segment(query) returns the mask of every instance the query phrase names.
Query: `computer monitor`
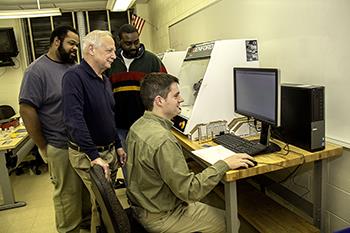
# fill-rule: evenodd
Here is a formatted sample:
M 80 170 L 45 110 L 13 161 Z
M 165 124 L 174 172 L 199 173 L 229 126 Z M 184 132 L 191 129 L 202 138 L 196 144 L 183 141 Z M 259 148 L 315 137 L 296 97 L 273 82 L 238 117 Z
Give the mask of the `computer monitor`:
M 11 57 L 16 57 L 18 53 L 18 49 L 17 46 L 14 32 L 13 28 L 0 28 L 0 67 L 5 66 L 12 66 L 16 64 L 12 61 Z
M 279 70 L 274 68 L 234 68 L 233 72 L 234 80 L 234 108 L 236 113 L 252 118 L 261 122 L 261 129 L 259 143 L 267 146 L 268 151 L 271 152 L 280 150 L 279 146 L 270 142 L 270 130 L 271 126 L 280 126 L 280 95 L 281 91 Z

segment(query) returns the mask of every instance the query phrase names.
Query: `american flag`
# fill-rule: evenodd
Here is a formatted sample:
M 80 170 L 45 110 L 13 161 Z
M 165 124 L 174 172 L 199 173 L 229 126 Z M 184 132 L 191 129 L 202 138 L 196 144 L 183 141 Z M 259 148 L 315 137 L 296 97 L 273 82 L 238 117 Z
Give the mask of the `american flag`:
M 141 34 L 141 32 L 146 21 L 146 20 L 140 17 L 135 14 L 132 14 L 132 22 L 131 20 L 132 25 L 136 28 L 139 34 Z

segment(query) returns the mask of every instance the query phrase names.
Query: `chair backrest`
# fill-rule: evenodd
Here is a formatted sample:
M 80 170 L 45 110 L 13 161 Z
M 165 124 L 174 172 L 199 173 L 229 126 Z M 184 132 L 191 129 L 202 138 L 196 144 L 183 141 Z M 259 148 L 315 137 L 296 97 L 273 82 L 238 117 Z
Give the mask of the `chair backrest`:
M 100 209 L 100 212 L 103 224 L 108 233 L 130 233 L 131 229 L 128 217 L 117 197 L 111 183 L 105 178 L 104 173 L 102 167 L 95 165 L 90 169 L 90 173 L 92 182 L 92 188 L 95 195 L 97 203 Z
M 0 108 L 0 120 L 2 120 L 10 118 L 16 114 L 14 110 L 11 106 L 7 105 L 1 105 Z

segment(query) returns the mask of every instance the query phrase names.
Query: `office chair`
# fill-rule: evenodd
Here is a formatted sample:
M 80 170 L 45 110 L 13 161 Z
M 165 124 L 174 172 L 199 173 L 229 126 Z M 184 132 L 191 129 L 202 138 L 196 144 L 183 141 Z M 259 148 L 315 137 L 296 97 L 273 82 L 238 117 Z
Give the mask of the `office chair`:
M 10 175 L 14 170 L 17 176 L 24 173 L 23 169 L 29 168 L 37 175 L 41 174 L 39 167 L 44 163 L 41 158 L 37 151 L 37 149 L 33 141 L 30 139 L 23 142 L 17 149 L 11 150 L 5 153 L 6 165 L 8 169 Z M 19 117 L 15 116 L 16 114 L 15 110 L 9 105 L 0 105 L 0 128 L 5 129 L 12 127 L 16 127 L 19 123 Z M 27 156 L 30 152 L 33 156 L 33 158 L 30 158 Z
M 8 119 L 15 115 L 16 114 L 14 110 L 11 106 L 7 105 L 1 105 L 0 108 L 0 120 L 3 120 Z
M 148 233 L 137 221 L 137 220 L 132 218 L 131 212 L 130 208 L 125 210 L 124 210 L 117 197 L 111 182 L 108 182 L 105 177 L 102 167 L 95 165 L 90 170 L 90 174 L 92 182 L 92 189 L 96 197 L 96 199 L 99 209 L 101 220 L 101 228 L 98 232 L 105 233 Z

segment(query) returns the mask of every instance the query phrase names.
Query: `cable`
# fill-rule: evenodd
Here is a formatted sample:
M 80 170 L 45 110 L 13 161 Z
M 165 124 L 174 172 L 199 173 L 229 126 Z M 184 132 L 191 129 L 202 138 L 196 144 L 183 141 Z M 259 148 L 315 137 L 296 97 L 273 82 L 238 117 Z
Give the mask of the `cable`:
M 296 174 L 297 170 L 305 164 L 305 156 L 303 154 L 289 149 L 289 143 L 288 145 L 288 153 L 291 152 L 295 153 L 296 154 L 300 155 L 303 160 L 301 164 L 300 164 L 288 175 L 283 179 L 280 181 L 276 183 L 282 183 L 289 179 L 293 174 Z
M 293 183 L 294 185 L 303 189 L 306 190 L 305 193 L 304 193 L 299 196 L 304 197 L 309 193 L 310 193 L 310 189 L 306 186 L 296 183 L 295 180 L 297 174 L 293 174 L 295 175 L 291 178 L 292 185 Z
M 297 186 L 304 189 L 305 190 L 307 191 L 305 193 L 301 195 L 301 197 L 305 197 L 309 192 L 310 194 L 310 189 L 309 191 L 308 187 L 301 185 L 296 183 L 295 180 L 297 173 L 295 173 L 291 179 L 292 184 L 296 185 Z M 305 162 L 305 156 L 301 153 L 294 151 L 291 150 L 292 152 L 302 156 L 303 161 L 302 164 L 299 165 L 299 167 L 300 167 L 305 164 L 306 160 Z
M 284 157 L 288 155 L 290 151 L 289 148 L 289 144 L 285 144 L 283 148 L 280 149 L 282 150 L 277 152 L 274 152 L 274 154 L 277 154 L 282 156 L 282 158 L 286 158 Z M 272 138 L 272 143 L 275 139 Z M 281 151 L 285 151 L 284 153 L 282 152 Z
M 282 156 L 282 158 L 286 159 L 285 157 L 291 152 L 301 156 L 302 162 L 302 163 L 298 165 L 295 169 L 284 178 L 276 183 L 282 183 L 292 177 L 292 178 L 296 176 L 297 172 L 300 167 L 305 164 L 305 158 L 304 154 L 300 153 L 296 151 L 291 150 L 288 143 L 285 143 L 285 144 L 281 151 L 285 151 L 284 153 L 278 152 L 276 152 L 274 153 Z M 278 133 L 280 132 L 274 131 L 273 132 L 275 136 L 276 137 L 271 137 L 272 139 L 272 141 L 276 139 L 282 141 L 283 143 L 283 136 Z M 259 132 L 262 130 L 261 129 L 257 127 L 257 122 L 254 118 L 254 125 L 252 125 L 249 123 L 249 119 L 248 118 L 248 123 L 249 127 L 254 127 L 257 132 Z M 283 168 L 285 168 L 287 167 L 282 165 L 276 164 L 262 162 L 258 162 L 261 164 L 272 165 L 279 166 Z M 309 191 L 307 188 L 308 192 L 303 195 L 306 195 Z M 298 185 L 299 186 L 303 187 L 304 186 Z
M 279 183 L 280 184 L 284 182 L 289 179 L 292 175 L 296 173 L 296 171 L 300 168 L 302 164 L 299 164 L 292 172 L 283 179 L 275 183 Z
M 272 129 L 271 132 L 271 134 L 275 135 L 272 137 L 271 135 L 271 140 L 274 141 L 274 140 L 278 140 L 282 142 L 284 142 L 285 141 L 282 135 L 279 134 L 279 132 Z M 287 151 L 284 154 L 279 152 L 276 152 L 276 154 L 281 154 L 279 155 L 287 156 L 289 153 L 290 152 L 289 145 L 288 143 L 285 143 L 284 147 L 280 150 L 283 151 L 281 150 Z
M 291 150 L 288 143 L 286 143 L 282 149 L 282 150 L 286 151 L 286 153 L 282 153 L 278 152 L 274 153 L 277 154 L 282 155 L 284 159 L 290 152 L 297 154 L 298 155 L 299 155 L 302 160 L 302 163 L 297 166 L 293 171 L 284 178 L 276 183 L 282 183 L 289 179 L 291 177 L 295 174 L 296 176 L 296 173 L 300 167 L 302 167 L 305 163 L 305 158 L 304 154 L 300 153 L 296 151 Z M 283 141 L 282 137 L 280 135 L 276 134 L 280 139 L 281 140 Z
M 303 160 L 301 165 L 305 164 L 306 160 L 305 159 L 305 155 L 296 151 L 290 150 L 289 151 L 294 153 L 300 156 Z
M 250 118 L 252 117 L 247 117 L 247 122 L 246 123 L 248 124 L 249 128 L 255 128 L 256 130 L 255 124 L 255 120 L 253 124 L 251 123 Z
M 273 154 L 281 155 L 281 158 L 286 159 L 285 157 L 291 152 L 296 154 L 299 155 L 302 160 L 302 163 L 300 164 L 291 172 L 285 177 L 279 181 L 275 182 L 280 184 L 286 181 L 291 178 L 291 183 L 307 191 L 301 195 L 301 197 L 305 197 L 310 191 L 308 188 L 302 185 L 296 183 L 295 179 L 297 174 L 297 172 L 305 163 L 305 158 L 304 154 L 291 150 L 288 143 L 285 143 L 281 151 L 285 151 L 284 153 L 280 152 L 276 152 Z M 281 141 L 282 142 L 284 141 L 283 137 L 279 132 L 272 129 L 274 136 L 275 137 L 271 137 L 272 141 L 277 140 Z M 260 132 L 262 130 L 257 127 L 257 122 L 258 121 L 254 120 L 254 125 L 250 124 L 249 125 L 249 121 L 248 121 L 249 127 L 253 128 L 254 127 L 256 131 Z M 288 168 L 285 166 L 271 163 L 259 162 L 259 164 L 263 164 L 270 165 L 278 166 L 284 168 Z M 266 187 L 273 185 L 271 184 Z
M 257 132 L 261 132 L 261 127 L 256 126 L 258 125 L 258 122 L 255 118 L 254 120 L 254 125 L 255 129 Z

